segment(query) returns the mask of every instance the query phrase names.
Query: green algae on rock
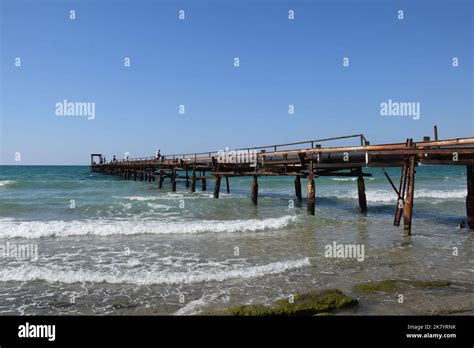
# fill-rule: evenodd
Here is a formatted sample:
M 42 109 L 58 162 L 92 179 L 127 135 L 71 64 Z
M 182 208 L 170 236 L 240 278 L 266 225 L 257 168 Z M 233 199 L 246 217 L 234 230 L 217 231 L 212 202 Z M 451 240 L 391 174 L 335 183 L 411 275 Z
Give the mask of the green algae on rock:
M 357 305 L 357 300 L 346 295 L 339 290 L 334 289 L 329 290 L 315 291 L 294 295 L 293 301 L 286 300 L 278 300 L 269 306 L 257 305 L 241 305 L 224 310 L 220 312 L 206 314 L 210 315 L 252 316 L 285 316 L 308 315 L 313 315 L 317 314 L 328 315 L 331 310 Z
M 448 281 L 429 281 L 407 280 L 384 280 L 382 281 L 377 281 L 373 282 L 361 283 L 354 286 L 355 290 L 361 293 L 386 292 L 394 291 L 406 287 L 425 288 L 429 288 L 446 287 L 452 284 Z

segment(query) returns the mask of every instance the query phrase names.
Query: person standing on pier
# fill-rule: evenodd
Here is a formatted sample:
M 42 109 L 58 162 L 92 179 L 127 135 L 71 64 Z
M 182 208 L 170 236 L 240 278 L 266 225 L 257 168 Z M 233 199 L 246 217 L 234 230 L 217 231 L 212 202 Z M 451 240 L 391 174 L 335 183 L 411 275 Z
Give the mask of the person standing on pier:
M 160 160 L 161 156 L 160 149 L 158 149 L 155 155 L 155 159 L 158 160 Z

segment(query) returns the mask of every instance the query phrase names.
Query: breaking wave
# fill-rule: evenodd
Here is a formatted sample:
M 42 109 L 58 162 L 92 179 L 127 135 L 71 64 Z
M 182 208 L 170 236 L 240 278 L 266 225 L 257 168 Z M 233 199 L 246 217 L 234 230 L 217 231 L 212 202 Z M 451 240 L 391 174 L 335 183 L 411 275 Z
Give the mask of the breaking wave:
M 0 220 L 0 238 L 25 238 L 58 237 L 89 235 L 103 236 L 116 235 L 157 234 L 187 234 L 211 232 L 216 233 L 243 232 L 252 232 L 281 229 L 296 220 L 296 216 L 285 216 L 277 218 L 238 220 L 201 220 L 173 222 L 150 220 L 132 221 L 134 220 L 116 220 L 52 221 L 17 221 L 10 219 L 6 219 Z
M 51 283 L 59 282 L 62 283 L 80 283 L 87 282 L 100 283 L 104 282 L 113 284 L 124 283 L 141 285 L 164 284 L 186 284 L 213 281 L 219 282 L 235 278 L 251 278 L 260 277 L 271 274 L 276 274 L 285 272 L 289 270 L 301 268 L 310 265 L 309 257 L 299 259 L 275 262 L 263 265 L 249 266 L 227 267 L 227 269 L 205 270 L 197 270 L 186 272 L 146 271 L 138 271 L 121 273 L 117 272 L 113 273 L 101 271 L 89 270 L 79 270 L 65 269 L 60 267 L 54 266 L 46 268 L 34 265 L 30 263 L 14 268 L 0 269 L 0 281 L 27 281 L 42 280 Z
M 13 180 L 0 180 L 0 187 L 3 187 L 8 186 L 15 183 L 15 181 Z
M 465 189 L 441 190 L 420 189 L 418 190 L 415 189 L 415 198 L 443 199 L 446 200 L 456 200 L 465 199 L 467 193 Z M 382 190 L 366 190 L 366 197 L 368 202 L 396 202 L 397 197 L 394 191 Z M 339 198 L 343 198 L 358 199 L 358 195 L 357 191 L 352 191 L 350 192 L 342 193 L 337 196 Z

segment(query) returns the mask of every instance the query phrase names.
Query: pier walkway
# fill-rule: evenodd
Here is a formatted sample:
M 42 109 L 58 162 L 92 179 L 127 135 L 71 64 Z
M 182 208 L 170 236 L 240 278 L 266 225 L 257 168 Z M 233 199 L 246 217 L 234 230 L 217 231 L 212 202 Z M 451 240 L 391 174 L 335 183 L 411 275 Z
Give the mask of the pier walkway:
M 251 190 L 251 199 L 254 205 L 258 203 L 258 179 L 267 176 L 294 176 L 295 198 L 302 202 L 301 178 L 307 180 L 307 212 L 311 215 L 315 215 L 315 178 L 327 176 L 357 177 L 359 206 L 362 214 L 367 212 L 364 177 L 372 175 L 364 172 L 364 168 L 375 167 L 379 168 L 394 167 L 401 167 L 401 176 L 397 186 L 384 169 L 383 171 L 397 198 L 397 203 L 394 209 L 394 225 L 399 226 L 403 215 L 404 235 L 411 235 L 413 203 L 414 198 L 416 166 L 420 164 L 425 165 L 464 165 L 467 170 L 467 192 L 466 199 L 467 225 L 474 230 L 474 137 L 466 138 L 438 140 L 436 125 L 433 141 L 428 136 L 418 142 L 408 139 L 402 143 L 372 145 L 362 134 L 284 144 L 236 149 L 225 149 L 218 151 L 189 153 L 140 158 L 128 158 L 120 161 L 106 162 L 102 153 L 91 154 L 91 171 L 120 176 L 123 180 L 137 180 L 151 182 L 158 181 L 158 188 L 162 189 L 165 178 L 171 179 L 171 190 L 176 192 L 176 182 L 183 179 L 191 191 L 195 192 L 197 183 L 201 182 L 201 190 L 206 191 L 206 180 L 210 179 L 214 180 L 214 197 L 219 198 L 221 179 L 225 180 L 227 192 L 230 192 L 229 178 L 240 176 L 249 176 L 253 178 Z M 322 144 L 342 140 L 356 140 L 358 144 L 350 146 L 322 147 Z

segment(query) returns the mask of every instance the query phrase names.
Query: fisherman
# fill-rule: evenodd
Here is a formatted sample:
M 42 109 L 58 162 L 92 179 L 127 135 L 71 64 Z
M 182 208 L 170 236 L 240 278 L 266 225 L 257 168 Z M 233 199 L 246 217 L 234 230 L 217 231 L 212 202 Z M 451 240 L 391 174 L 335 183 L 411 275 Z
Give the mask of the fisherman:
M 161 156 L 160 149 L 158 149 L 155 156 L 155 159 L 160 160 Z
M 112 163 L 113 162 L 117 162 L 116 157 L 116 155 L 113 155 Z

